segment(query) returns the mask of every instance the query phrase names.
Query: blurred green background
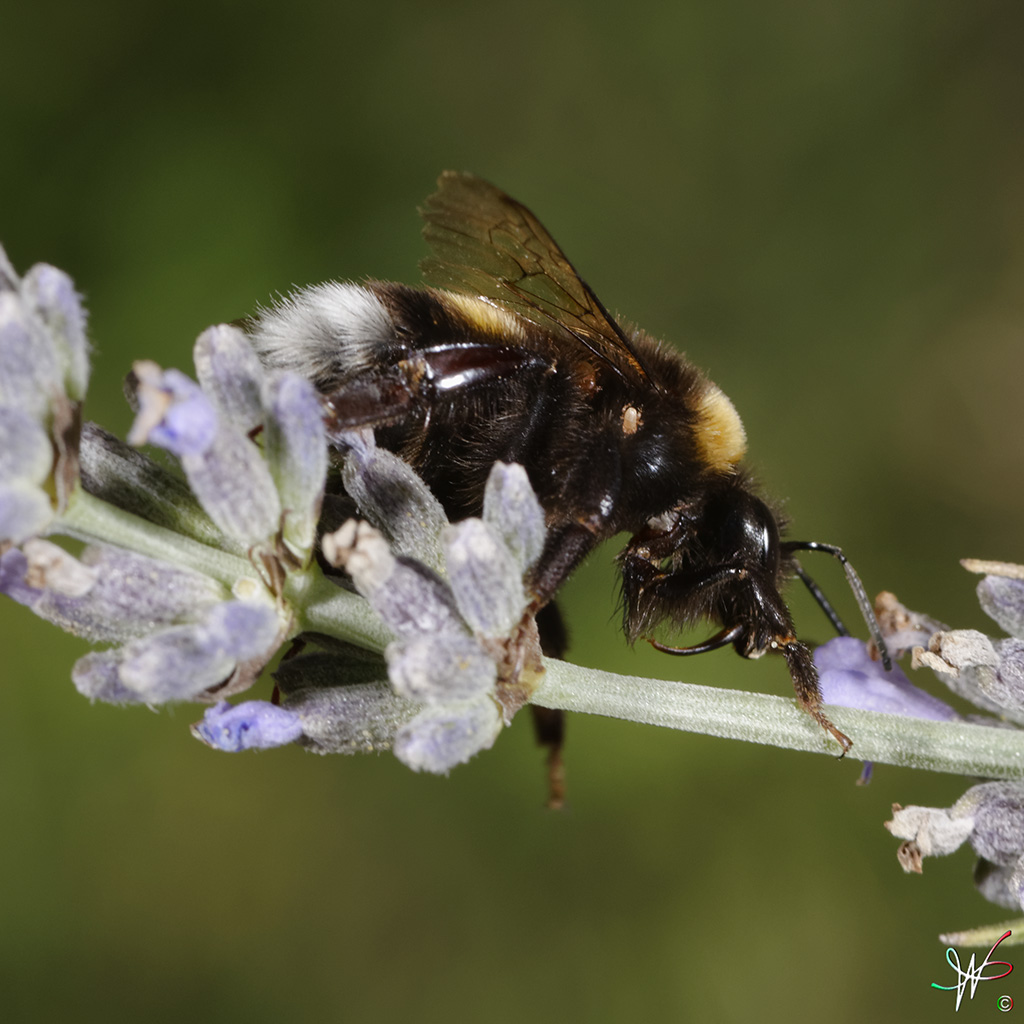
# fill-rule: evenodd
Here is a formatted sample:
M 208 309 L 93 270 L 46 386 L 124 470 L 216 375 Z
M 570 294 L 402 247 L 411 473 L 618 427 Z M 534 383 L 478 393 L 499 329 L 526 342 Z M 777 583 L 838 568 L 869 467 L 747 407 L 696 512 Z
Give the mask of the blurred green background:
M 843 544 L 867 583 L 957 626 L 986 627 L 960 556 L 1023 560 L 1024 450 L 1021 433 L 1024 118 L 1020 0 L 843 0 L 839 2 L 431 3 L 72 3 L 6 4 L 0 25 L 0 237 L 19 270 L 41 259 L 68 269 L 87 298 L 96 353 L 88 416 L 122 433 L 130 422 L 119 384 L 134 357 L 189 368 L 195 335 L 298 283 L 371 276 L 415 282 L 422 247 L 416 210 L 442 168 L 472 169 L 534 208 L 609 307 L 684 348 L 729 393 L 746 421 L 756 470 L 792 516 L 794 535 Z M 391 758 L 320 759 L 294 749 L 241 756 L 215 754 L 188 737 L 197 707 L 151 712 L 88 705 L 71 687 L 69 669 L 86 648 L 5 603 L 0 618 L 6 660 L 0 740 L 0 1011 L 6 1020 L 484 1020 L 932 1020 L 953 1010 L 938 932 L 1008 917 L 973 891 L 968 850 L 904 877 L 883 824 L 892 802 L 949 805 L 967 781 L 880 767 L 870 788 L 854 787 L 858 764 L 578 716 L 570 721 L 567 811 L 545 812 L 542 763 L 524 719 L 489 752 L 445 779 L 413 775 Z M 626 647 L 616 627 L 612 548 L 591 560 L 564 592 L 577 661 L 610 669 L 788 694 L 783 667 L 721 653 L 684 663 Z M 1024 968 L 963 1006 L 964 1018 L 991 1016 L 998 993 L 1020 994 Z M 801 593 L 792 602 L 803 635 L 824 640 L 828 625 Z M 856 618 L 837 567 L 822 563 L 816 573 L 849 618 Z

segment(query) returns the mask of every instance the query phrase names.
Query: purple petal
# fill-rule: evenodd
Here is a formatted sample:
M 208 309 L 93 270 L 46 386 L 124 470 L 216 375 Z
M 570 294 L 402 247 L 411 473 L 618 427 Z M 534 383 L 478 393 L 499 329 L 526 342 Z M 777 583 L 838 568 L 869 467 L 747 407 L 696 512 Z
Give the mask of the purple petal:
M 864 643 L 853 637 L 838 637 L 816 649 L 814 657 L 819 673 L 823 700 L 827 704 L 942 721 L 958 720 L 959 714 L 939 699 L 913 685 L 897 665 L 887 673 L 881 663 L 872 660 Z
M 228 752 L 281 746 L 296 741 L 303 733 L 300 716 L 286 709 L 263 701 L 246 701 L 234 706 L 224 700 L 206 711 L 202 721 L 192 726 L 193 735 L 214 748 Z
M 215 409 L 198 385 L 184 374 L 174 369 L 164 371 L 152 362 L 136 362 L 134 369 L 138 382 L 137 393 L 139 411 L 128 438 L 130 444 L 139 445 L 147 442 L 161 447 L 179 457 L 186 455 L 201 455 L 209 448 L 217 434 L 218 421 Z

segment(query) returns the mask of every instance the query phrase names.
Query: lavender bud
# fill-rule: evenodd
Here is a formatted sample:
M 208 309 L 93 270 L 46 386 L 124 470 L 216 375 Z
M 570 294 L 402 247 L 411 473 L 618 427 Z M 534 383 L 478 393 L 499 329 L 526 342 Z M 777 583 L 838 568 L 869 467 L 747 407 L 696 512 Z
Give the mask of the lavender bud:
M 275 673 L 284 706 L 300 716 L 303 726 L 303 743 L 317 753 L 354 753 L 390 750 L 397 730 L 414 717 L 421 707 L 395 694 L 387 682 L 385 666 L 378 660 L 363 660 L 321 652 L 315 652 L 283 661 Z
M 25 276 L 22 287 L 24 298 L 28 306 L 44 323 L 63 365 L 64 391 L 71 400 L 80 402 L 84 399 L 89 379 L 89 345 L 85 331 L 86 314 L 70 277 L 61 270 L 46 264 L 36 264 Z
M 115 650 L 88 655 L 75 666 L 72 678 L 80 692 L 95 699 L 119 702 L 161 703 L 173 700 L 188 700 L 225 681 L 233 672 L 237 664 L 262 655 L 269 658 L 278 639 L 277 615 L 273 606 L 232 600 L 214 606 L 199 623 L 160 630 Z
M 485 487 L 482 518 L 501 538 L 517 563 L 520 577 L 537 561 L 543 550 L 546 533 L 544 512 L 534 493 L 525 469 L 520 465 L 497 462 L 492 468 Z
M 0 556 L 0 590 L 16 601 L 30 608 L 42 617 L 53 621 L 47 613 L 47 602 L 79 601 L 94 588 L 98 574 L 82 564 L 60 548 L 47 541 L 34 539 L 25 543 L 24 549 L 10 548 Z
M 20 286 L 20 281 L 3 247 L 0 245 L 0 291 L 17 291 Z
M 201 574 L 113 547 L 98 546 L 86 548 L 77 564 L 81 573 L 88 573 L 89 586 L 75 593 L 54 585 L 53 579 L 41 577 L 38 568 L 31 572 L 28 558 L 16 549 L 6 553 L 0 562 L 5 568 L 0 573 L 0 590 L 29 607 L 39 616 L 69 632 L 95 642 L 122 642 L 145 635 L 160 627 L 191 621 L 226 597 L 218 583 Z M 44 541 L 25 546 L 26 552 L 39 551 Z M 57 548 L 66 559 L 74 560 Z
M 10 291 L 0 291 L 0 405 L 20 409 L 40 423 L 49 424 L 51 405 L 55 397 L 62 393 L 62 376 L 58 355 L 51 339 L 38 319 L 30 315 L 17 294 Z
M 0 484 L 0 543 L 7 542 L 18 544 L 43 532 L 53 518 L 53 509 L 46 493 L 36 486 L 23 482 L 15 482 L 11 484 Z
M 937 633 L 930 639 L 928 651 L 915 650 L 915 665 L 925 665 L 933 670 L 938 678 L 954 692 L 986 711 L 1024 723 L 1024 682 L 1021 678 L 1022 667 L 1020 641 L 1011 640 L 994 643 L 976 630 L 958 630 L 945 633 Z
M 982 609 L 1003 629 L 1013 637 L 1024 640 L 1024 579 L 1012 578 L 988 575 L 978 584 L 976 590 Z
M 509 634 L 522 618 L 527 602 L 522 583 L 522 570 L 497 533 L 482 520 L 468 519 L 446 529 L 443 536 L 449 578 L 459 608 L 472 630 L 486 636 L 499 636 Z
M 263 368 L 243 331 L 230 325 L 222 324 L 209 328 L 200 334 L 194 346 L 193 354 L 197 377 L 202 388 L 216 408 L 221 418 L 244 433 L 250 432 L 263 422 L 262 389 L 265 377 Z
M 185 480 L 94 424 L 88 422 L 83 425 L 80 452 L 82 486 L 89 494 L 162 527 L 212 546 L 245 555 L 246 546 L 222 534 L 199 504 Z
M 328 462 L 326 440 L 321 403 L 312 384 L 297 375 L 285 374 L 272 380 L 267 388 L 266 402 L 268 411 L 264 437 L 265 455 L 284 510 L 283 536 L 297 553 L 309 553 L 315 537 Z
M 952 813 L 972 814 L 973 818 L 973 829 L 970 840 L 975 852 L 987 861 L 1003 866 L 1013 866 L 1024 852 L 1024 784 L 1005 781 L 995 781 L 974 786 L 953 806 Z
M 469 760 L 472 756 L 492 746 L 502 727 L 501 715 L 495 702 L 487 695 L 470 702 L 437 705 L 429 706 L 399 730 L 394 743 L 394 754 L 405 764 L 414 770 L 444 774 L 454 767 Z
M 17 481 L 40 486 L 47 478 L 53 468 L 53 449 L 51 439 L 38 421 L 20 409 L 8 406 L 0 406 L 0 483 L 7 484 Z
M 1020 887 L 1020 861 L 1013 867 L 994 864 L 980 857 L 974 868 L 974 884 L 982 896 L 989 901 L 1003 907 L 1017 909 L 1021 908 Z
M 89 653 L 77 661 L 72 670 L 72 681 L 78 691 L 87 698 L 113 704 L 132 704 L 145 703 L 146 699 L 132 689 L 122 681 L 119 671 L 121 660 L 119 649 Z
M 1014 907 L 1018 906 L 1024 909 L 1024 854 L 1015 863 L 1011 871 L 1008 887 L 1011 899 L 1016 897 L 1016 906 L 1013 903 L 1007 904 Z
M 920 871 L 920 859 L 924 856 L 946 855 L 955 851 L 970 837 L 974 824 L 974 819 L 969 810 L 958 805 L 951 809 L 914 806 L 904 807 L 893 805 L 893 820 L 885 823 L 885 827 L 896 837 L 907 841 L 901 849 L 900 859 L 905 871 Z
M 430 703 L 468 700 L 492 691 L 498 674 L 494 660 L 483 651 L 475 640 L 466 634 L 442 634 L 415 637 L 402 643 L 392 643 L 385 651 L 391 683 L 398 694 L 411 700 Z
M 209 516 L 226 535 L 250 547 L 272 538 L 277 532 L 281 518 L 280 500 L 267 466 L 256 446 L 240 433 L 222 426 L 215 443 L 203 454 L 183 456 L 181 462 L 191 487 Z
M 99 574 L 97 570 L 86 565 L 55 544 L 46 540 L 34 538 L 24 544 L 22 549 L 26 559 L 25 584 L 39 589 L 50 591 L 59 598 L 82 599 L 93 591 Z
M 342 473 L 345 489 L 357 505 L 362 515 L 386 534 L 396 554 L 411 555 L 435 572 L 444 573 L 444 561 L 439 538 L 448 521 L 441 505 L 409 465 L 390 452 L 377 447 L 371 430 L 347 432 L 331 440 L 345 447 L 346 456 Z
M 875 614 L 890 653 L 894 657 L 918 646 L 926 646 L 934 633 L 949 630 L 948 626 L 929 616 L 909 609 L 900 602 L 892 592 L 882 591 L 876 598 L 874 604 Z
M 397 637 L 412 637 L 422 633 L 464 633 L 465 629 L 451 593 L 441 579 L 424 566 L 410 559 L 393 556 L 380 533 L 367 524 L 350 520 L 334 533 L 323 537 L 322 550 L 328 561 L 350 573 L 358 590 Z
M 148 439 L 178 455 L 192 490 L 209 516 L 226 535 L 250 547 L 276 535 L 281 516 L 280 501 L 268 468 L 258 449 L 245 434 L 228 423 L 219 421 L 214 407 L 195 383 L 176 370 L 162 371 L 153 363 L 137 363 L 135 369 L 140 385 L 141 410 L 128 440 L 135 444 Z

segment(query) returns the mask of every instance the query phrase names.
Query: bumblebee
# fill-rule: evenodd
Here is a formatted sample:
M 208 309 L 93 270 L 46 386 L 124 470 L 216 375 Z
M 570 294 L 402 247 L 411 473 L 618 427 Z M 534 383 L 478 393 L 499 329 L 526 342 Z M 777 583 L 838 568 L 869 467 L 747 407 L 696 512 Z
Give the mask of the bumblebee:
M 663 620 L 681 629 L 706 619 L 720 627 L 709 640 L 691 647 L 654 646 L 680 656 L 731 645 L 746 659 L 778 651 L 786 660 L 800 704 L 847 752 L 852 742 L 825 716 L 813 657 L 797 636 L 781 590 L 789 578 L 800 574 L 839 629 L 838 618 L 793 555 L 798 550 L 821 549 L 841 558 L 877 642 L 884 649 L 863 589 L 839 549 L 810 542 L 782 541 L 778 519 L 743 469 L 746 435 L 734 405 L 714 383 L 672 349 L 613 319 L 532 212 L 500 190 L 470 174 L 445 172 L 421 212 L 431 256 L 421 264 L 427 288 L 382 282 L 322 284 L 295 292 L 247 324 L 255 346 L 266 365 L 307 375 L 322 393 L 330 432 L 372 426 L 379 444 L 399 454 L 417 470 L 454 520 L 480 513 L 486 475 L 496 460 L 523 464 L 548 520 L 547 545 L 529 581 L 536 611 L 544 610 L 565 580 L 597 544 L 623 531 L 632 536 L 620 554 L 624 631 L 629 642 L 649 635 Z M 548 721 L 541 738 L 557 748 L 561 725 Z

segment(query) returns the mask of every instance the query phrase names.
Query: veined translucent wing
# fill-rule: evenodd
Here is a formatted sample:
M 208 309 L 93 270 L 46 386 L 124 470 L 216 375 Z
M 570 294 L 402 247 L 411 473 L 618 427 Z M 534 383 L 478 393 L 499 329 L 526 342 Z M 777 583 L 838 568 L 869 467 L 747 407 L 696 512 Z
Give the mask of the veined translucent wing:
M 653 386 L 647 372 L 621 330 L 537 218 L 528 209 L 491 184 L 471 174 L 447 171 L 439 178 L 437 191 L 428 198 L 421 212 L 425 222 L 423 234 L 433 254 L 420 263 L 427 284 L 487 299 L 546 329 L 578 342 L 628 381 Z

